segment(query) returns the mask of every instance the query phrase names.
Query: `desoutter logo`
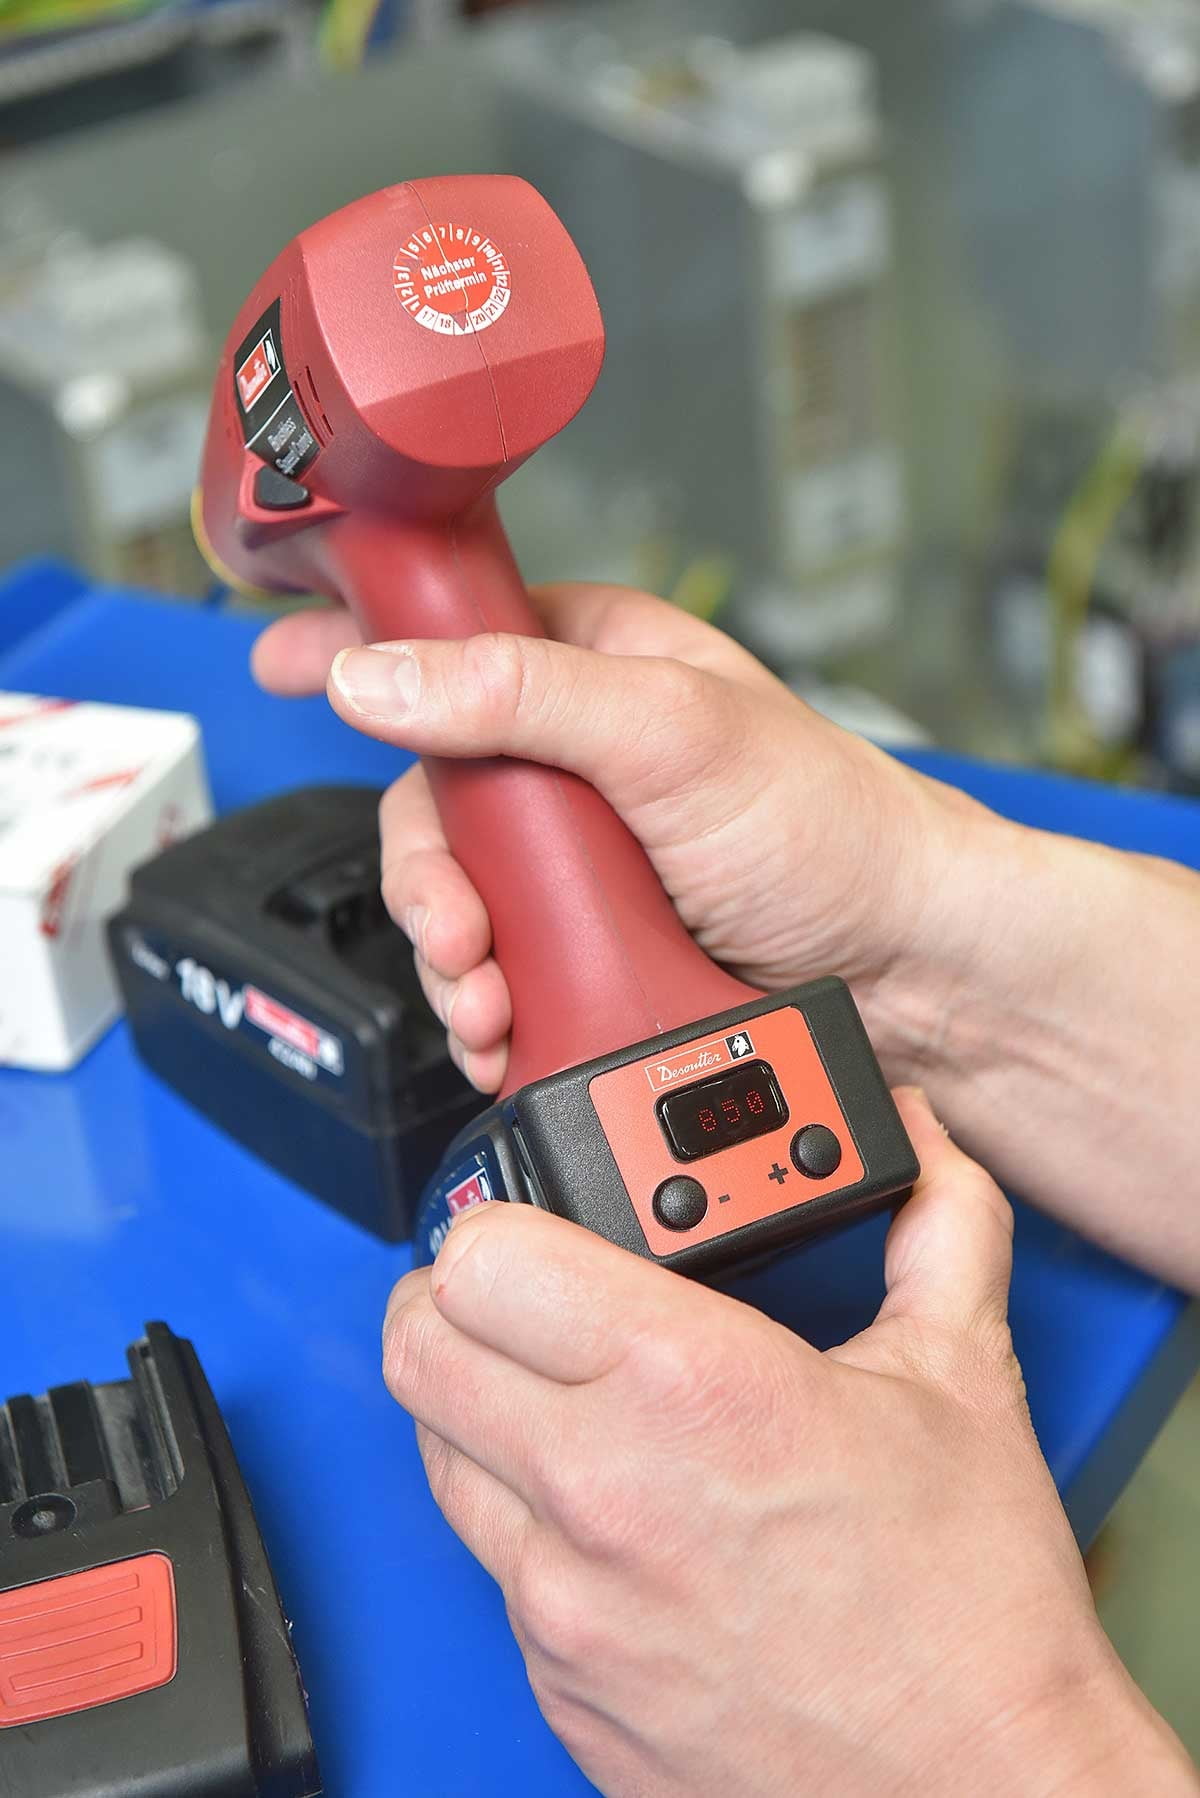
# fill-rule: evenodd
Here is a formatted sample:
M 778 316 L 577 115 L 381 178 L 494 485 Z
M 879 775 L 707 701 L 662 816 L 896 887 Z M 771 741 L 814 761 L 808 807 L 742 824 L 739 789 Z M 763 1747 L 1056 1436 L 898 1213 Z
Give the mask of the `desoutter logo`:
M 466 226 L 444 223 L 423 227 L 406 242 L 393 264 L 394 288 L 404 307 L 423 327 L 440 334 L 461 335 L 476 333 L 493 324 L 505 311 L 511 292 L 511 275 L 503 254 L 488 236 Z
M 647 1064 L 644 1071 L 652 1088 L 659 1091 L 728 1065 L 753 1053 L 753 1044 L 749 1034 L 742 1032 L 690 1046 L 674 1055 L 657 1059 Z

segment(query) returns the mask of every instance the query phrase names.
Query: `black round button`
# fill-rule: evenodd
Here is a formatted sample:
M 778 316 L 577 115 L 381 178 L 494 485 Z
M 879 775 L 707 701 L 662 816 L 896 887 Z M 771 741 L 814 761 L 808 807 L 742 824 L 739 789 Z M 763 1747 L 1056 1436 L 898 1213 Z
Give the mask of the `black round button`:
M 834 1173 L 842 1158 L 842 1149 L 837 1137 L 832 1130 L 822 1124 L 810 1124 L 797 1131 L 792 1139 L 790 1151 L 792 1161 L 799 1172 L 813 1179 L 823 1179 Z
M 663 1182 L 656 1190 L 652 1208 L 658 1221 L 668 1229 L 682 1231 L 693 1229 L 703 1220 L 708 1208 L 707 1195 L 702 1185 L 695 1179 L 684 1176 L 675 1176 Z

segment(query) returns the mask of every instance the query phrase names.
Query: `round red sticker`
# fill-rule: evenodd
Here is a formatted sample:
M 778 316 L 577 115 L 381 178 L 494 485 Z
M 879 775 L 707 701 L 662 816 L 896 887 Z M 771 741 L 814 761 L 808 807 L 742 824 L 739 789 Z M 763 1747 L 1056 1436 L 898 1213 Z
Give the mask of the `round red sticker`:
M 427 329 L 449 336 L 476 333 L 496 322 L 507 306 L 511 291 L 510 271 L 502 253 L 488 235 L 468 226 L 442 223 L 420 228 L 403 246 L 393 264 L 394 289 L 406 311 Z

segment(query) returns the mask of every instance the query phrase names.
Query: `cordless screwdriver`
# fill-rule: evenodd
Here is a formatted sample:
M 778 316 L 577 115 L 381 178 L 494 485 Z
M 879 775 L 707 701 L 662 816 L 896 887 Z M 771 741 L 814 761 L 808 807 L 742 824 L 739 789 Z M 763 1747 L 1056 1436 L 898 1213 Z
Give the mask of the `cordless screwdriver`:
M 847 987 L 833 975 L 766 996 L 708 959 L 684 927 L 644 851 L 599 792 L 575 775 L 526 760 L 426 758 L 425 767 L 449 845 L 483 898 L 512 1000 L 511 1051 L 502 1095 L 451 1143 L 415 1217 L 416 1258 L 431 1257 L 455 1213 L 490 1199 L 532 1203 L 576 1220 L 640 1254 L 707 1277 L 894 1202 L 911 1188 L 918 1166 Z M 195 513 L 197 537 L 216 571 L 243 589 L 318 594 L 348 605 L 367 641 L 505 632 L 543 635 L 497 515 L 498 485 L 573 418 L 597 381 L 604 349 L 601 315 L 584 262 L 559 219 L 533 187 L 512 176 L 413 179 L 354 202 L 298 235 L 269 266 L 234 322 L 217 377 Z

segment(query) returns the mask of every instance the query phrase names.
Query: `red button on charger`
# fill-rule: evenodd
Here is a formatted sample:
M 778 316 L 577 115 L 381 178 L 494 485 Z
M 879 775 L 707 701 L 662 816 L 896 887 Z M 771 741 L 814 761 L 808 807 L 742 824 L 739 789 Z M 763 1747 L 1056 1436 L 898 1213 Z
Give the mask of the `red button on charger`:
M 176 1671 L 178 1632 L 172 1562 L 163 1554 L 151 1553 L 0 1592 L 0 1729 L 57 1717 L 133 1696 L 168 1683 Z

